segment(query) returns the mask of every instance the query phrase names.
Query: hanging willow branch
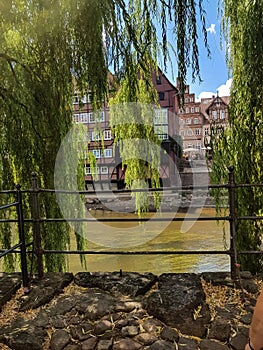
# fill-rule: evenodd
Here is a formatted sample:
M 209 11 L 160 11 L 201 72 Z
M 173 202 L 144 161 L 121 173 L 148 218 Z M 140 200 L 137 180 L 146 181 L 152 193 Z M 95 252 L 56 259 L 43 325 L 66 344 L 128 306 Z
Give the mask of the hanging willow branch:
M 126 95 L 127 101 L 135 101 L 139 90 L 138 71 L 143 72 L 145 89 L 151 91 L 151 70 L 156 68 L 158 60 L 163 60 L 165 65 L 168 57 L 168 28 L 172 26 L 176 42 L 178 72 L 181 82 L 185 82 L 187 69 L 193 67 L 193 77 L 200 75 L 198 60 L 197 29 L 196 16 L 198 7 L 202 21 L 204 20 L 201 0 L 198 5 L 192 0 L 173 0 L 161 1 L 131 0 L 127 3 L 123 0 L 64 0 L 32 1 L 15 0 L 0 2 L 0 25 L 2 34 L 0 38 L 0 67 L 2 74 L 0 97 L 0 121 L 2 126 L 1 157 L 1 167 L 7 160 L 9 170 L 1 173 L 0 180 L 1 188 L 11 188 L 16 181 L 20 182 L 24 189 L 30 187 L 30 173 L 35 170 L 39 175 L 40 187 L 54 188 L 54 168 L 57 154 L 62 141 L 72 127 L 72 115 L 73 77 L 80 94 L 84 94 L 88 91 L 92 93 L 94 108 L 108 97 L 108 70 L 114 68 L 114 73 L 126 78 Z M 54 244 L 57 249 L 66 249 L 70 242 L 69 230 L 68 226 L 44 225 L 43 240 L 45 250 Z M 48 197 L 41 202 L 42 215 L 48 217 L 59 216 L 60 212 L 54 198 Z M 66 266 L 64 256 L 46 255 L 45 265 L 47 270 L 62 270 Z M 77 235 L 77 247 L 84 247 L 84 241 Z M 203 35 L 206 43 L 206 29 L 203 21 Z M 145 133 L 145 129 L 138 129 L 143 137 Z M 12 233 L 5 232 L 2 236 L 6 237 Z M 27 206 L 30 212 L 29 198 Z M 12 56 L 12 62 L 7 58 Z M 155 63 L 149 66 L 148 62 Z M 28 230 L 29 237 L 32 233 Z
M 226 171 L 225 164 L 234 165 L 236 183 L 263 183 L 263 158 L 262 154 L 263 144 L 263 67 L 263 42 L 258 39 L 262 36 L 263 28 L 262 18 L 263 14 L 263 5 L 261 1 L 224 0 L 224 10 L 223 27 L 227 45 L 230 49 L 228 53 L 228 62 L 233 78 L 229 113 L 230 129 L 225 131 L 221 136 L 220 140 L 214 143 L 213 166 L 214 181 L 221 181 Z M 261 244 L 263 227 L 261 221 L 240 221 L 237 226 L 237 250 L 257 250 Z M 239 188 L 237 199 L 238 215 L 262 215 L 263 199 L 262 189 L 254 188 Z M 262 267 L 262 259 L 257 256 L 245 256 L 240 256 L 241 268 L 256 272 Z

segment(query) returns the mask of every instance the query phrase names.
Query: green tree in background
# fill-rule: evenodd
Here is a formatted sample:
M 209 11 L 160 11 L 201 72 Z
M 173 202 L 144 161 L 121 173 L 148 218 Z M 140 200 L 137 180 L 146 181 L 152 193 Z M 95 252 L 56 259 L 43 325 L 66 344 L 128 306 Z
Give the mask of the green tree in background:
M 57 153 L 62 140 L 72 126 L 72 103 L 73 89 L 72 76 L 79 92 L 84 94 L 89 90 L 94 98 L 94 108 L 97 102 L 107 99 L 108 89 L 108 68 L 125 75 L 131 97 L 136 94 L 138 81 L 138 69 L 146 72 L 149 68 L 147 64 L 149 56 L 155 63 L 160 56 L 165 66 L 168 56 L 167 28 L 172 26 L 176 40 L 176 56 L 178 67 L 178 75 L 181 82 L 185 82 L 187 70 L 191 66 L 194 78 L 199 75 L 196 16 L 198 10 L 203 24 L 203 32 L 206 43 L 206 32 L 201 0 L 198 5 L 192 0 L 143 1 L 132 0 L 127 3 L 121 0 L 0 0 L 0 67 L 2 75 L 0 86 L 0 125 L 1 131 L 0 154 L 0 189 L 11 189 L 18 181 L 25 188 L 30 188 L 30 173 L 35 170 L 39 176 L 39 186 L 54 189 L 54 167 Z M 44 249 L 66 249 L 70 243 L 69 228 L 66 224 L 43 224 L 42 238 Z M 41 217 L 57 217 L 61 214 L 52 194 L 41 198 Z M 46 255 L 45 260 L 45 270 L 65 270 L 65 257 L 60 255 Z M 0 236 L 4 249 L 11 245 L 11 232 L 6 228 L 1 230 Z M 84 240 L 77 234 L 78 249 L 84 247 Z M 12 268 L 14 262 L 10 256 L 7 267 Z M 31 202 L 28 198 L 27 206 L 30 213 Z M 159 33 L 155 26 L 161 27 Z M 66 176 L 70 169 L 65 169 Z
M 213 180 L 220 182 L 225 181 L 226 165 L 233 165 L 235 169 L 235 179 L 237 183 L 263 183 L 263 177 L 263 74 L 263 43 L 262 39 L 263 27 L 263 1 L 224 0 L 224 7 L 223 28 L 229 51 L 228 62 L 233 78 L 231 93 L 229 116 L 230 120 L 230 129 L 226 130 L 213 145 Z M 239 221 L 237 225 L 237 250 L 258 250 L 262 240 L 262 221 Z M 260 188 L 253 187 L 251 188 L 239 188 L 236 200 L 238 208 L 238 215 L 262 215 L 263 201 L 263 194 Z M 240 254 L 239 259 L 242 270 L 247 269 L 255 273 L 262 268 L 262 259 L 255 255 L 244 256 Z

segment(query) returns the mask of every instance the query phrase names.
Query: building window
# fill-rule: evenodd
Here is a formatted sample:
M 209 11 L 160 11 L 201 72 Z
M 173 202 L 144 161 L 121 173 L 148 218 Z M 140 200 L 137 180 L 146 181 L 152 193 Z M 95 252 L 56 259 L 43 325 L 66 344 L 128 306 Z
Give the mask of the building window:
M 159 108 L 161 109 L 155 109 L 154 112 L 154 124 L 158 124 L 162 125 L 164 124 L 168 124 L 168 110 L 166 109 Z
M 213 120 L 217 120 L 217 111 L 215 110 L 213 111 L 212 112 L 212 118 Z
M 186 107 L 185 112 L 188 113 L 189 113 L 189 109 L 190 108 Z
M 73 122 L 78 123 L 79 121 L 79 114 L 74 114 L 72 118 L 73 120 Z
M 98 131 L 94 131 L 93 130 L 92 135 L 91 137 L 92 141 L 97 141 L 101 140 L 100 132 Z
M 193 107 L 191 107 L 191 113 L 194 113 L 195 112 L 195 108 Z
M 106 166 L 102 166 L 101 169 L 101 174 L 108 174 L 108 167 Z
M 112 156 L 112 149 L 110 148 L 108 149 L 104 149 L 104 157 L 107 158 L 111 158 Z
M 225 110 L 220 110 L 220 119 L 225 119 Z
M 195 107 L 195 111 L 197 114 L 200 110 L 199 107 Z
M 199 118 L 194 118 L 194 124 L 199 124 Z
M 76 93 L 75 92 L 73 99 L 73 104 L 78 104 L 79 100 L 78 98 L 78 94 Z
M 179 125 L 183 125 L 184 124 L 184 120 L 181 118 L 180 117 L 179 124 Z
M 187 118 L 186 120 L 186 124 L 190 125 L 191 123 L 191 118 Z
M 89 113 L 89 122 L 92 123 L 99 122 L 103 122 L 105 119 L 105 115 L 104 111 L 97 111 Z
M 154 131 L 156 135 L 157 135 L 159 139 L 163 140 L 168 139 L 168 126 L 167 124 L 165 125 L 160 125 L 156 126 L 155 124 L 154 129 Z
M 96 149 L 91 151 L 93 152 L 93 153 L 95 157 L 96 158 L 100 158 L 101 154 L 100 150 Z
M 111 130 L 104 130 L 104 140 L 111 140 L 112 136 L 111 138 Z
M 201 133 L 200 129 L 195 129 L 195 134 L 196 136 L 201 135 Z
M 187 132 L 187 133 L 188 136 L 192 136 L 193 134 L 193 133 L 192 129 L 188 129 Z
M 160 102 L 161 100 L 162 102 L 165 98 L 165 96 L 164 92 L 159 92 L 158 94 Z
M 184 130 L 181 130 L 180 132 L 180 136 L 184 136 Z
M 204 135 L 208 135 L 209 133 L 209 128 L 204 128 Z
M 157 75 L 156 78 L 156 83 L 157 85 L 161 85 L 161 76 Z
M 91 175 L 92 173 L 91 168 L 90 166 L 86 166 L 86 172 L 85 170 L 86 175 Z M 99 174 L 100 173 L 99 169 L 100 171 L 99 167 L 95 167 L 97 168 L 94 168 L 94 173 L 93 174 L 96 173 L 94 174 Z
M 89 119 L 88 113 L 80 113 L 79 116 L 79 122 L 84 123 L 88 123 Z
M 188 103 L 188 98 L 186 96 L 185 101 L 185 103 Z

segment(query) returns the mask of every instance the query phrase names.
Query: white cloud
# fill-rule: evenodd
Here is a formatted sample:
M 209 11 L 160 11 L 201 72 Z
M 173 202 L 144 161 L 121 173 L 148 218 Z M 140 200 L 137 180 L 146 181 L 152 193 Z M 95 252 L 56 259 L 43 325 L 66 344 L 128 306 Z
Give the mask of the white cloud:
M 232 79 L 228 79 L 225 84 L 220 85 L 216 90 L 216 92 L 205 91 L 200 93 L 197 99 L 197 101 L 201 101 L 202 98 L 212 98 L 212 96 L 216 96 L 218 90 L 218 93 L 220 97 L 225 96 L 230 96 L 230 91 L 232 83 Z
M 209 28 L 206 29 L 208 33 L 209 32 L 212 34 L 216 34 L 215 26 L 217 26 L 215 24 L 211 24 Z
M 213 92 L 203 91 L 205 92 L 201 92 L 198 97 L 197 100 L 200 101 L 202 100 L 200 99 L 207 98 L 213 98 L 211 97 L 215 95 L 215 93 Z
M 228 79 L 225 84 L 221 85 L 217 88 L 217 90 L 219 94 L 219 96 L 228 96 L 230 95 L 230 91 L 232 83 L 232 79 Z

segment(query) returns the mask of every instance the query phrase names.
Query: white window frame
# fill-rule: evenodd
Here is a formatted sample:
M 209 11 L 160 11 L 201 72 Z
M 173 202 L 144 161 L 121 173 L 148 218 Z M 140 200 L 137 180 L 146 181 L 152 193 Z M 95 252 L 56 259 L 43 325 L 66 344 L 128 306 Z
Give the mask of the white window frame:
M 194 118 L 194 124 L 199 124 L 199 118 L 195 117 L 197 118 Z
M 74 116 L 72 118 L 74 123 L 78 124 L 79 122 L 79 115 L 80 114 L 76 113 L 72 115 Z
M 221 121 L 223 119 L 225 119 L 225 110 L 220 110 L 220 117 Z
M 100 173 L 103 174 L 108 174 L 108 167 L 106 166 L 101 166 Z
M 104 130 L 104 140 L 111 140 L 112 139 L 111 130 Z
M 85 113 L 79 113 L 79 122 L 82 123 L 88 123 L 89 121 L 89 114 L 84 112 Z
M 92 131 L 91 141 L 92 140 L 93 141 L 97 141 L 101 140 L 101 136 L 99 131 Z
M 199 129 L 195 129 L 195 134 L 196 136 L 200 136 L 201 134 L 201 130 Z
M 187 118 L 186 120 L 186 124 L 189 125 L 191 124 L 191 118 Z
M 193 107 L 191 107 L 191 113 L 194 113 L 195 112 L 195 108 Z
M 104 157 L 105 158 L 112 158 L 113 154 L 112 150 L 113 152 L 112 148 L 108 148 L 104 149 L 104 155 L 103 153 Z
M 96 149 L 92 150 L 93 155 L 94 153 L 95 158 L 97 158 L 97 159 L 101 157 L 101 150 L 99 149 Z
M 212 112 L 212 120 L 217 120 L 218 117 L 217 112 L 218 111 L 214 110 Z

